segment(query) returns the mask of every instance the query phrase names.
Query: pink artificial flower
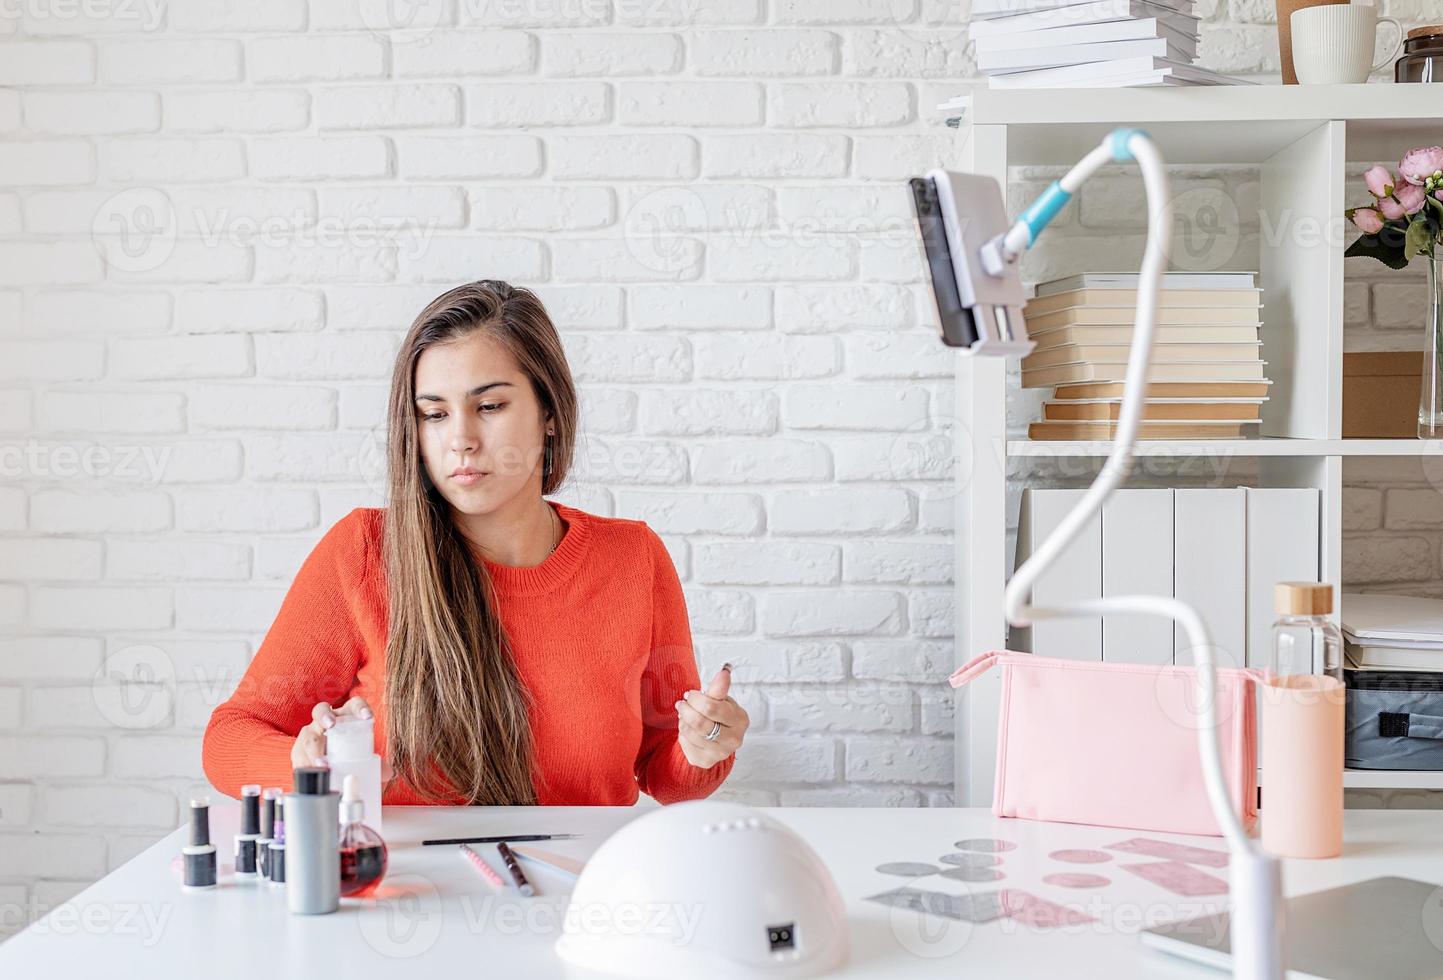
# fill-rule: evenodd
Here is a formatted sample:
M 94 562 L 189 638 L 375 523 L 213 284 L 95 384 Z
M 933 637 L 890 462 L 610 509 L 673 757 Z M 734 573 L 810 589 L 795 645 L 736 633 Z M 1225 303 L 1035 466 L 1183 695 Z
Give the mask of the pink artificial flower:
M 1427 194 L 1423 187 L 1405 183 L 1395 189 L 1395 196 L 1406 214 L 1415 214 L 1425 206 Z
M 1374 235 L 1381 231 L 1384 226 L 1384 222 L 1378 212 L 1372 209 L 1360 208 L 1353 212 L 1351 219 L 1354 225 L 1366 234 Z
M 1405 218 L 1407 213 L 1399 202 L 1392 197 L 1388 197 L 1378 200 L 1378 207 L 1384 217 L 1390 220 L 1399 220 Z
M 1381 198 L 1389 196 L 1393 192 L 1394 178 L 1385 166 L 1375 165 L 1363 174 L 1368 191 L 1376 198 Z
M 1406 153 L 1399 167 L 1400 173 L 1408 183 L 1422 186 L 1427 178 L 1432 177 L 1443 171 L 1443 147 L 1435 146 L 1412 149 Z

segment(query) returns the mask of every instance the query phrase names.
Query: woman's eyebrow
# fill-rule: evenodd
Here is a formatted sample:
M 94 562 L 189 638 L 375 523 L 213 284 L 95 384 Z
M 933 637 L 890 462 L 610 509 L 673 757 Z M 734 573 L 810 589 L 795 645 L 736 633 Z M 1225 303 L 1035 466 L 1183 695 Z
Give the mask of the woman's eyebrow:
M 475 397 L 493 388 L 502 387 L 515 387 L 511 382 L 496 381 L 478 386 L 466 392 L 465 397 Z M 416 396 L 415 401 L 427 401 L 440 402 L 445 400 L 442 396 L 422 393 Z

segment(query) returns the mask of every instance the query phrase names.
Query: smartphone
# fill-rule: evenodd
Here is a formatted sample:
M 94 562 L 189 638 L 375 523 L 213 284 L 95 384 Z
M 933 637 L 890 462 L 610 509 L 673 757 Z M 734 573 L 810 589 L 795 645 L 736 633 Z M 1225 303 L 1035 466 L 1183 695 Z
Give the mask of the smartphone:
M 914 177 L 909 181 L 918 229 L 925 251 L 942 340 L 948 347 L 971 348 L 979 337 L 972 311 L 962 305 L 952 262 L 935 182 L 927 177 Z

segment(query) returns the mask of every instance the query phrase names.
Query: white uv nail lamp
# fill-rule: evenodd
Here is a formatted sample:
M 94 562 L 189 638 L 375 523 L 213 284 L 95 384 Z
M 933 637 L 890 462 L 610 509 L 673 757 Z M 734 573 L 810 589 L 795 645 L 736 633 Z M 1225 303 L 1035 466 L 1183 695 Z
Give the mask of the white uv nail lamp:
M 587 969 L 645 978 L 733 978 L 738 976 L 803 977 L 836 970 L 847 958 L 850 944 L 843 902 L 829 871 L 812 848 L 791 829 L 754 808 L 726 802 L 694 801 L 663 807 L 635 820 L 606 840 L 589 860 L 574 886 L 557 952 L 565 961 Z

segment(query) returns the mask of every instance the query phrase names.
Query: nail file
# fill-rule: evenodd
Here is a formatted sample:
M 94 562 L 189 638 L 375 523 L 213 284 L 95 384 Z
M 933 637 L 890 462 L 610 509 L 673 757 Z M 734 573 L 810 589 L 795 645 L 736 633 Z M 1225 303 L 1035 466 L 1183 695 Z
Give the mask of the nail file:
M 1141 838 L 1134 838 L 1111 845 L 1107 845 L 1107 849 L 1121 852 L 1210 867 L 1222 868 L 1228 866 L 1228 854 L 1224 852 L 1153 839 Z
M 524 859 L 544 866 L 559 873 L 575 878 L 580 874 L 585 865 L 583 861 L 538 848 L 524 845 L 514 845 L 510 848 L 515 854 Z
M 1116 867 L 1143 878 L 1177 895 L 1192 897 L 1227 894 L 1228 888 L 1227 882 L 1215 876 L 1178 861 L 1164 861 L 1152 863 L 1132 864 L 1120 864 Z
M 1020 890 L 1004 888 L 1000 892 L 1002 906 L 1009 917 L 1031 927 L 1042 929 L 1084 924 L 1096 921 L 1093 917 L 1077 908 L 1061 905 Z
M 968 882 L 981 882 L 999 880 L 1006 877 L 1005 873 L 996 868 L 986 867 L 975 868 L 971 867 L 951 867 L 940 872 L 940 876 L 952 880 Z
M 866 900 L 922 913 L 927 913 L 975 923 L 984 923 L 1007 917 L 1034 928 L 1044 929 L 1089 923 L 1097 920 L 1078 909 L 1061 905 L 1017 889 L 1009 889 L 960 895 L 912 888 L 901 888 L 871 896 Z
M 1091 849 L 1064 849 L 1051 852 L 1048 856 L 1055 860 L 1071 863 L 1086 864 L 1103 863 L 1113 861 L 1113 856 L 1105 852 Z
M 962 895 L 911 888 L 901 888 L 867 897 L 869 901 L 922 913 L 927 913 L 975 923 L 985 923 L 1002 917 L 1005 912 L 998 892 Z

